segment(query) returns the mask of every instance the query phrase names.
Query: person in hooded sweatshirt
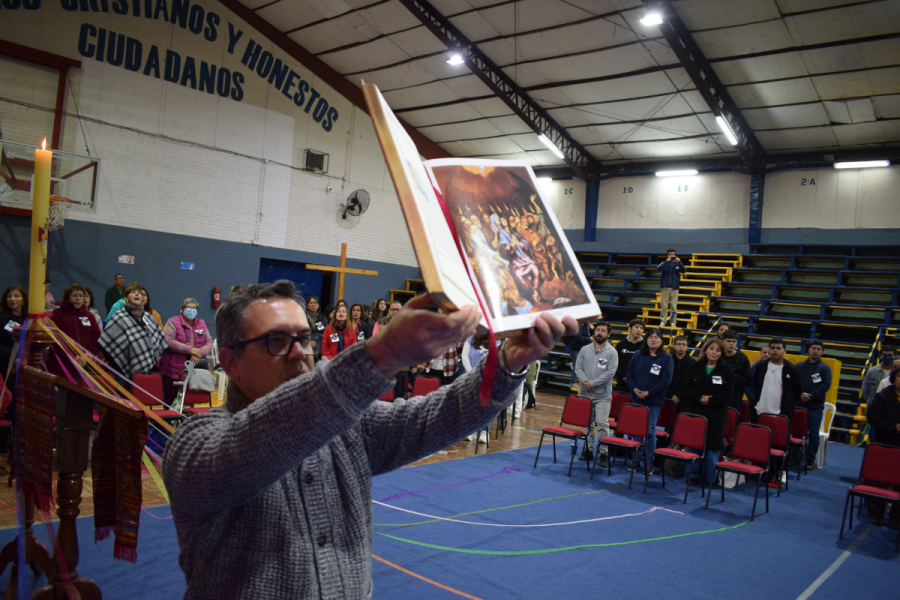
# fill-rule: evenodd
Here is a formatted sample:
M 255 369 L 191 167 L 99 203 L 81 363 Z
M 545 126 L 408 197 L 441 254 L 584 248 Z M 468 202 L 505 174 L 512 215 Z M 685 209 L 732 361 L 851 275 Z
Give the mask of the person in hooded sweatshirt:
M 65 288 L 62 299 L 52 313 L 50 318 L 58 329 L 90 353 L 97 357 L 100 353 L 100 347 L 98 341 L 101 334 L 101 328 L 93 313 L 89 311 L 87 300 L 88 293 L 84 286 L 77 284 L 72 284 Z M 54 344 L 47 352 L 45 359 L 49 372 L 67 379 L 66 372 L 77 381 L 76 370 L 67 354 Z

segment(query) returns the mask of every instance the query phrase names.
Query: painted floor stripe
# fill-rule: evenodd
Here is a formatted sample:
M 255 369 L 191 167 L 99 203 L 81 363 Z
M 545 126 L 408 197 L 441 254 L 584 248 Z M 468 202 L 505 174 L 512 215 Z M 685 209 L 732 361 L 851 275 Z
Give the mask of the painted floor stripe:
M 471 600 L 482 600 L 478 598 L 427 578 L 388 561 L 376 555 L 372 554 L 371 557 L 389 566 L 409 575 L 445 590 L 456 594 Z
M 874 528 L 873 524 L 869 526 L 834 562 L 828 569 L 826 569 L 796 600 L 807 600 L 842 564 L 855 550 Z

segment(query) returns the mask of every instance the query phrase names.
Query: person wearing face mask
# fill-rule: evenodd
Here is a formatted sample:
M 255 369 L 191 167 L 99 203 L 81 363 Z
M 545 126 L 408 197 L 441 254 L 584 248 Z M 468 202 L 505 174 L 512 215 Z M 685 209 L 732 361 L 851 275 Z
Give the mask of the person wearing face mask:
M 723 449 L 727 414 L 734 387 L 734 372 L 724 357 L 728 351 L 724 341 L 718 338 L 712 338 L 705 345 L 699 359 L 688 368 L 684 386 L 685 412 L 702 416 L 707 419 L 706 442 L 706 455 L 701 467 L 697 462 L 694 466 L 699 469 L 699 475 L 694 483 L 711 484 L 718 458 Z M 699 455 L 703 449 L 687 449 Z
M 0 297 L 0 378 L 6 377 L 8 385 L 12 384 L 15 368 L 11 365 L 14 357 L 12 352 L 15 344 L 18 340 L 18 333 L 17 328 L 23 324 L 27 316 L 27 291 L 22 286 L 10 285 L 5 289 Z
M 141 286 L 136 283 L 131 283 L 124 287 L 124 297 L 128 302 L 123 308 L 113 314 L 99 339 L 99 344 L 111 366 L 123 374 L 127 379 L 120 381 L 126 388 L 130 388 L 129 380 L 137 373 L 143 373 L 154 371 L 161 356 L 168 346 L 167 342 L 156 320 L 144 310 L 144 300 Z
M 323 335 L 321 355 L 323 359 L 333 359 L 337 354 L 356 342 L 356 332 L 351 329 L 348 325 L 348 310 L 346 304 L 339 304 L 335 310 L 334 317 L 330 324 L 326 327 Z
M 166 402 L 171 404 L 177 394 L 174 383 L 179 380 L 186 361 L 190 360 L 202 368 L 207 368 L 205 357 L 212 351 L 213 340 L 203 319 L 198 317 L 199 303 L 193 298 L 185 298 L 181 304 L 180 314 L 169 319 L 162 331 L 169 346 L 160 360 L 159 371 L 163 378 L 163 389 Z
M 78 284 L 72 284 L 64 289 L 63 297 L 58 306 L 52 313 L 50 318 L 59 330 L 96 357 L 100 354 L 100 347 L 98 343 L 101 332 L 100 325 L 88 309 L 86 301 L 87 292 L 83 286 Z M 78 381 L 75 369 L 66 353 L 54 345 L 47 352 L 45 359 L 48 371 L 67 379 L 66 370 L 72 378 Z M 83 367 L 83 361 L 76 359 L 80 363 Z

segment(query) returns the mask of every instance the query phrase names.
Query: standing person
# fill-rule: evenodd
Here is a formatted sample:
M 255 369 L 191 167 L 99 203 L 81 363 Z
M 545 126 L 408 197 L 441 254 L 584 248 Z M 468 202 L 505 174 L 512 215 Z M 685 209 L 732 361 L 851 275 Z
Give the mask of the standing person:
M 371 338 L 375 322 L 372 317 L 373 308 L 365 304 L 362 308 L 362 328 L 365 339 Z
M 673 374 L 673 358 L 663 350 L 661 333 L 659 329 L 654 329 L 647 336 L 642 348 L 633 354 L 627 368 L 626 379 L 633 403 L 649 407 L 648 432 L 646 440 L 646 459 L 645 466 L 648 473 L 652 473 L 651 457 L 656 448 L 656 423 L 665 399 L 665 392 L 671 382 Z M 640 470 L 635 456 L 632 469 Z
M 378 320 L 373 329 L 373 336 L 389 324 L 393 317 L 397 315 L 402 308 L 402 304 L 398 301 L 392 301 L 389 306 L 387 315 Z
M 157 322 L 160 328 L 162 329 L 163 325 L 160 314 L 151 307 L 149 294 L 145 288 L 141 288 L 142 299 L 144 303 L 144 308 L 146 312 L 150 314 Z
M 124 275 L 120 273 L 116 273 L 114 280 L 114 285 L 106 290 L 104 302 L 108 320 L 111 316 L 110 311 L 113 305 L 124 296 L 124 288 L 125 282 Z
M 362 304 L 354 303 L 350 308 L 350 317 L 348 327 L 353 331 L 357 341 L 362 341 L 366 340 L 363 328 L 362 313 L 363 308 Z
M 879 364 L 871 368 L 866 373 L 861 388 L 863 400 L 867 405 L 873 399 L 880 381 L 889 375 L 895 352 L 894 346 L 883 344 L 881 350 L 881 359 Z
M 668 249 L 666 260 L 658 264 L 656 268 L 661 272 L 660 286 L 661 290 L 660 294 L 661 306 L 661 326 L 666 325 L 668 320 L 668 312 L 671 308 L 671 320 L 673 327 L 676 322 L 676 315 L 681 273 L 685 273 L 686 269 L 680 258 L 678 258 L 674 249 Z
M 85 304 L 90 312 L 95 316 L 96 322 L 102 326 L 102 318 L 98 311 L 95 308 L 95 298 L 91 288 L 87 286 L 83 286 L 85 290 L 86 294 L 85 300 Z
M 566 336 L 563 340 L 567 346 L 571 361 L 572 371 L 569 382 L 570 390 L 577 393 L 579 390 L 578 379 L 575 372 L 575 367 L 580 350 L 587 345 L 591 343 L 591 332 L 588 323 L 580 323 L 578 332 L 572 336 Z
M 424 364 L 424 374 L 431 376 L 437 376 L 440 380 L 440 385 L 448 385 L 453 382 L 461 365 L 461 356 L 465 341 L 461 341 L 451 346 L 447 349 L 438 357 Z
M 378 323 L 376 322 L 388 315 L 388 304 L 386 300 L 382 299 L 379 299 L 374 302 L 374 309 L 372 318 L 374 322 Z
M 900 369 L 893 369 L 889 375 L 889 386 L 876 394 L 875 398 L 867 407 L 867 420 L 871 427 L 870 434 L 875 442 L 891 446 L 900 447 Z M 867 499 L 870 522 L 877 526 L 882 521 L 886 507 L 886 502 L 876 499 Z M 900 504 L 894 503 L 890 512 L 890 528 L 897 529 L 900 525 Z M 894 491 L 900 491 L 895 486 Z
M 697 361 L 687 353 L 688 347 L 687 337 L 680 335 L 674 339 L 673 374 L 671 383 L 667 389 L 666 396 L 674 401 L 678 404 L 678 413 L 685 409 L 681 404 L 684 398 L 684 389 L 687 373 L 690 367 Z
M 618 367 L 615 376 L 616 384 L 615 391 L 626 393 L 630 392 L 626 380 L 626 375 L 628 366 L 633 354 L 641 349 L 644 344 L 644 339 L 642 336 L 645 326 L 643 320 L 636 318 L 630 321 L 628 325 L 629 332 L 625 339 L 621 341 L 616 345 L 616 349 L 618 356 Z
M 889 376 L 883 379 L 879 384 L 876 390 L 876 395 L 884 389 L 890 386 L 890 381 Z M 891 364 L 891 371 L 900 368 L 900 358 L 894 358 Z
M 797 365 L 801 384 L 800 406 L 808 410 L 808 434 L 809 440 L 806 458 L 798 455 L 798 459 L 806 461 L 807 469 L 812 470 L 816 468 L 816 458 L 819 446 L 819 429 L 823 416 L 825 400 L 832 383 L 832 372 L 830 367 L 821 360 L 824 353 L 824 346 L 821 341 L 813 340 L 809 345 L 807 350 L 809 358 Z
M 100 348 L 98 341 L 101 334 L 99 323 L 89 311 L 85 302 L 86 292 L 85 288 L 78 284 L 71 284 L 63 291 L 63 297 L 58 306 L 51 315 L 51 319 L 57 328 L 94 356 L 99 356 Z M 66 371 L 77 380 L 76 373 L 69 357 L 65 351 L 53 345 L 45 356 L 48 371 L 67 380 Z M 80 358 L 76 358 L 80 365 L 84 363 Z
M 685 383 L 686 412 L 705 417 L 707 421 L 706 440 L 706 453 L 702 466 L 695 464 L 699 469 L 698 480 L 708 485 L 712 483 L 716 464 L 724 447 L 725 427 L 734 384 L 734 377 L 731 367 L 724 359 L 727 349 L 725 343 L 717 338 L 712 338 L 706 343 L 698 361 L 691 365 L 688 371 Z M 702 448 L 689 449 L 699 455 Z
M 716 328 L 715 333 L 717 338 L 722 339 L 723 334 L 727 331 L 730 331 L 730 325 L 723 321 Z
M 126 389 L 130 389 L 130 380 L 135 374 L 153 371 L 168 344 L 157 322 L 145 309 L 141 285 L 130 282 L 123 290 L 127 303 L 122 310 L 115 312 L 108 322 L 99 340 L 99 344 L 107 360 L 113 368 L 119 371 L 125 376 L 125 380 L 119 379 Z
M 783 414 L 792 420 L 795 404 L 800 398 L 802 391 L 799 374 L 796 367 L 789 361 L 784 359 L 785 347 L 782 338 L 772 338 L 769 343 L 770 358 L 759 365 L 753 377 L 753 387 L 757 399 L 750 404 L 750 417 L 752 422 L 757 423 L 759 414 Z
M 320 301 L 318 296 L 312 295 L 306 299 L 306 315 L 311 331 L 311 345 L 312 351 L 316 360 L 321 357 L 321 347 L 324 331 L 328 323 L 327 318 L 320 311 Z
M 337 354 L 356 342 L 356 334 L 348 325 L 348 310 L 346 304 L 339 304 L 335 310 L 333 319 L 324 331 L 322 345 L 322 350 L 321 354 L 323 359 L 333 359 Z
M 193 298 L 186 298 L 181 302 L 180 314 L 172 317 L 166 322 L 163 333 L 168 345 L 160 361 L 159 370 L 163 379 L 163 388 L 165 403 L 172 404 L 177 394 L 174 382 L 179 381 L 188 359 L 202 368 L 205 368 L 201 363 L 212 350 L 214 341 L 209 332 L 206 324 L 198 315 L 199 303 Z
M 723 332 L 721 338 L 726 349 L 724 360 L 731 368 L 733 372 L 733 377 L 732 396 L 729 400 L 729 406 L 736 409 L 740 412 L 742 402 L 744 394 L 744 388 L 752 382 L 752 368 L 748 358 L 743 352 L 738 349 L 738 337 L 736 333 L 730 330 Z
M 249 286 L 240 297 L 230 296 L 216 315 L 222 362 L 230 380 L 224 409 L 195 416 L 178 428 L 167 444 L 162 467 L 180 547 L 179 561 L 187 583 L 185 598 L 366 598 L 372 594 L 372 477 L 401 467 L 437 451 L 491 422 L 519 393 L 528 363 L 543 357 L 564 332 L 578 329 L 571 316 L 560 322 L 548 313 L 540 314 L 528 334 L 510 337 L 502 347 L 488 406 L 478 406 L 483 362 L 457 381 L 426 396 L 390 403 L 377 401 L 401 366 L 420 363 L 475 331 L 479 315 L 473 306 L 445 316 L 426 310 L 434 302 L 427 294 L 411 300 L 380 334 L 315 367 L 307 354 L 309 329 L 299 300 L 289 282 Z
M 10 285 L 5 289 L 0 297 L 0 379 L 5 378 L 10 387 L 14 378 L 15 366 L 10 366 L 13 362 L 13 348 L 18 339 L 18 332 L 14 330 L 23 324 L 27 316 L 27 291 L 20 285 Z
M 604 321 L 599 321 L 594 326 L 592 343 L 583 347 L 578 355 L 575 366 L 575 372 L 580 385 L 579 395 L 589 398 L 592 404 L 592 412 L 591 425 L 584 429 L 587 437 L 584 449 L 579 459 L 588 461 L 593 458 L 594 430 L 596 425 L 598 435 L 601 439 L 610 435 L 608 422 L 612 396 L 612 381 L 618 366 L 618 354 L 608 341 L 610 334 L 610 324 Z M 608 447 L 600 446 L 600 466 L 605 468 L 609 466 L 608 459 Z
M 50 291 L 51 281 L 47 278 L 44 283 L 45 291 L 45 311 L 53 311 L 57 306 L 56 301 Z

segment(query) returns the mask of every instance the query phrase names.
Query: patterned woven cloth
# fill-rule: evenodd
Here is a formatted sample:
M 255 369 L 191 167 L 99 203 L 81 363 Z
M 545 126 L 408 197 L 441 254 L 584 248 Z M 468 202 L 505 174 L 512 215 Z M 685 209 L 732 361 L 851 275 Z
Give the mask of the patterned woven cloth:
M 23 369 L 19 372 L 16 399 L 16 425 L 15 429 L 18 455 L 9 474 L 9 485 L 12 486 L 16 476 L 21 476 L 25 497 L 34 497 L 35 507 L 40 512 L 51 512 L 53 496 L 53 483 L 52 472 L 54 433 L 53 419 L 55 411 L 55 395 L 53 385 L 34 376 Z
M 140 322 L 125 309 L 115 313 L 106 326 L 99 340 L 103 352 L 115 362 L 130 379 L 134 374 L 153 371 L 163 352 L 168 348 L 168 344 L 158 324 L 150 313 L 143 312 Z
M 115 532 L 114 558 L 134 563 L 137 559 L 136 546 L 142 498 L 141 475 L 141 460 L 147 434 L 148 424 L 146 417 L 135 419 L 115 410 L 104 408 L 100 415 L 100 424 L 94 441 L 92 455 L 92 470 L 94 509 L 95 541 L 103 540 Z

